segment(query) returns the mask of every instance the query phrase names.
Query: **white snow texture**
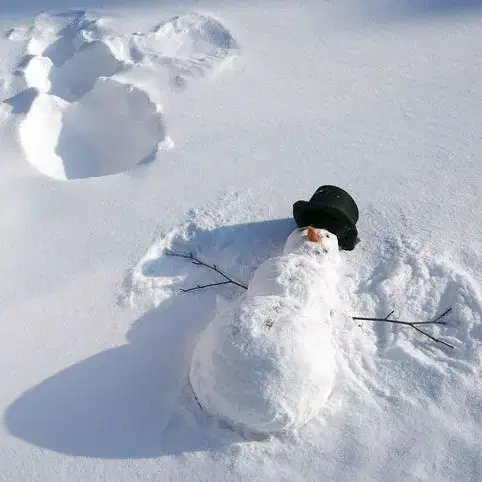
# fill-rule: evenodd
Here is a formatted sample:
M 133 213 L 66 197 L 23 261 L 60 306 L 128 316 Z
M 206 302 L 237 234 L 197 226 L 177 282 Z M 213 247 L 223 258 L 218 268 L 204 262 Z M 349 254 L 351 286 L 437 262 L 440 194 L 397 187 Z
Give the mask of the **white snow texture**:
M 223 419 L 238 429 L 253 434 L 265 434 L 278 433 L 302 427 L 317 413 L 327 399 L 332 389 L 335 367 L 331 332 L 332 314 L 336 307 L 339 255 L 336 236 L 324 230 L 309 228 L 318 235 L 315 242 L 307 239 L 307 230 L 294 230 L 287 239 L 282 255 L 265 260 L 256 271 L 245 295 L 229 303 L 220 303 L 215 317 L 203 333 L 194 353 L 190 375 L 190 381 L 200 405 L 210 413 Z
M 481 0 L 243 1 L 6 0 L 0 3 L 0 282 L 0 480 L 11 482 L 170 481 L 197 482 L 482 482 L 482 222 L 481 102 L 482 88 L 482 4 Z M 332 244 L 308 244 L 292 218 L 292 204 L 326 183 L 340 186 L 352 194 L 361 212 L 357 226 L 361 240 L 354 251 L 329 252 Z M 190 253 L 249 287 L 247 291 L 232 283 L 196 289 L 227 280 L 218 273 L 190 261 Z M 358 316 L 386 319 L 426 323 L 418 328 L 444 345 L 403 324 L 355 320 Z M 429 323 L 450 308 L 441 325 Z M 80 3 L 90 10 L 71 10 Z
M 210 17 L 193 12 L 174 17 L 148 31 L 122 35 L 112 30 L 105 19 L 79 11 L 59 16 L 44 14 L 38 16 L 30 30 L 26 50 L 17 67 L 17 75 L 23 79 L 26 90 L 31 96 L 30 103 L 23 107 L 26 115 L 19 128 L 20 142 L 28 160 L 40 173 L 58 180 L 82 179 L 120 173 L 152 160 L 159 150 L 171 149 L 173 142 L 167 134 L 163 116 L 163 107 L 157 95 L 141 79 L 153 75 L 158 90 L 165 91 L 184 88 L 188 79 L 200 77 L 234 55 L 238 48 L 236 41 L 221 23 Z

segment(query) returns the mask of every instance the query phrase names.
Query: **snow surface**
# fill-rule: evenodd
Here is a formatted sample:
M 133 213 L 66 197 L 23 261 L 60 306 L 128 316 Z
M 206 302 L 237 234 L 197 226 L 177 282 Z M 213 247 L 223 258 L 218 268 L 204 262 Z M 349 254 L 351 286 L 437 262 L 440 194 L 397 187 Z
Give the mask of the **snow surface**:
M 15 0 L 0 4 L 0 95 L 4 101 L 0 107 L 1 291 L 0 356 L 1 378 L 0 480 L 117 480 L 239 480 L 480 481 L 482 477 L 482 291 L 480 274 L 482 270 L 482 169 L 480 161 L 480 48 L 482 12 L 479 1 L 343 0 L 336 2 L 151 2 L 130 6 L 118 0 L 85 0 L 82 6 L 68 0 Z M 430 332 L 455 346 L 454 350 L 432 342 L 404 326 L 355 322 L 347 315 L 333 324 L 332 339 L 336 370 L 332 393 L 316 416 L 300 430 L 262 440 L 247 439 L 199 409 L 189 386 L 189 370 L 196 343 L 215 313 L 217 295 L 229 301 L 239 297 L 241 288 L 230 285 L 181 295 L 179 289 L 217 280 L 213 272 L 164 254 L 167 248 L 196 253 L 247 284 L 262 261 L 279 254 L 293 226 L 291 204 L 306 198 L 321 184 L 337 184 L 354 196 L 360 209 L 360 243 L 353 252 L 342 252 L 340 294 L 345 314 L 384 317 L 393 309 L 398 319 L 429 320 L 452 305 L 448 325 L 432 327 Z
M 103 19 L 92 17 L 81 11 L 63 14 L 59 25 L 59 16 L 43 14 L 36 17 L 26 36 L 26 54 L 19 61 L 16 75 L 24 79 L 25 91 L 33 93 L 30 105 L 22 107 L 26 115 L 19 128 L 20 142 L 27 158 L 40 172 L 55 179 L 77 179 L 119 173 L 155 157 L 160 145 L 171 149 L 173 142 L 166 136 L 161 107 L 148 95 L 152 90 L 137 87 L 129 82 L 128 76 L 136 71 L 142 73 L 156 67 L 156 74 L 169 78 L 169 83 L 179 88 L 184 86 L 186 76 L 196 77 L 223 60 L 238 48 L 234 39 L 221 23 L 212 18 L 194 13 L 177 16 L 156 26 L 148 32 L 128 35 L 115 34 Z M 19 93 L 10 100 L 16 105 Z M 15 29 L 7 36 L 17 38 Z

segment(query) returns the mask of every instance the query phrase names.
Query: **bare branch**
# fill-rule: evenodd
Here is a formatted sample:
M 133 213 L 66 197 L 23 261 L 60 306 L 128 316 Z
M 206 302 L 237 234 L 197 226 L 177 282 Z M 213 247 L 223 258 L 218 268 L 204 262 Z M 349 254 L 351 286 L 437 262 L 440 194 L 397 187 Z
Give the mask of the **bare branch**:
M 198 285 L 194 287 L 186 289 L 180 289 L 181 292 L 185 293 L 193 291 L 210 287 L 215 286 L 230 284 L 232 282 L 228 281 L 222 281 L 220 282 L 212 283 L 204 285 Z
M 364 321 L 385 322 L 409 326 L 430 339 L 436 343 L 440 343 L 446 346 L 451 348 L 455 348 L 454 346 L 442 340 L 437 338 L 418 328 L 419 325 L 446 325 L 447 323 L 443 321 L 438 321 L 452 311 L 452 308 L 448 308 L 445 312 L 438 316 L 432 321 L 413 322 L 409 322 L 400 320 L 392 320 L 388 318 L 393 314 L 393 310 L 388 316 L 384 318 L 358 317 L 352 317 L 353 320 L 358 321 Z
M 197 286 L 193 288 L 181 290 L 183 292 L 187 292 L 195 290 L 223 284 L 228 284 L 230 283 L 247 290 L 248 286 L 240 282 L 235 280 L 221 270 L 215 265 L 211 265 L 202 261 L 192 253 L 186 254 L 170 251 L 166 251 L 165 255 L 175 257 L 179 257 L 190 260 L 193 264 L 206 267 L 214 271 L 223 277 L 227 282 L 222 282 L 209 284 L 201 286 Z
M 435 325 L 447 325 L 447 322 L 437 321 L 424 321 L 420 322 L 414 322 L 410 324 L 415 325 L 426 325 L 430 324 Z
M 411 326 L 417 331 L 424 335 L 435 342 L 438 343 L 442 344 L 450 348 L 454 349 L 455 347 L 452 345 L 440 339 L 434 337 L 424 331 L 413 325 Z
M 433 341 L 444 345 L 450 348 L 455 348 L 454 346 L 444 341 L 433 336 L 418 327 L 422 325 L 446 325 L 446 321 L 438 321 L 452 311 L 451 306 L 448 309 L 431 321 L 409 322 L 401 320 L 393 320 L 389 318 L 394 314 L 394 309 L 384 318 L 351 316 L 354 321 L 364 321 L 383 322 L 403 325 L 408 326 L 427 337 Z M 211 265 L 202 261 L 192 253 L 187 254 L 171 251 L 165 251 L 166 256 L 179 257 L 189 260 L 195 265 L 207 267 L 222 276 L 227 281 L 222 281 L 203 285 L 199 285 L 186 289 L 179 290 L 184 293 L 220 285 L 233 284 L 247 290 L 248 286 L 235 280 L 218 268 L 215 264 Z
M 449 313 L 452 311 L 452 307 L 449 307 L 448 309 L 432 321 L 432 323 L 434 323 L 436 322 L 447 315 Z
M 386 322 L 396 324 L 409 325 L 413 325 L 411 324 L 413 323 L 404 321 L 398 320 L 393 320 L 386 318 L 365 317 L 354 317 L 352 316 L 351 318 L 356 321 L 367 321 Z

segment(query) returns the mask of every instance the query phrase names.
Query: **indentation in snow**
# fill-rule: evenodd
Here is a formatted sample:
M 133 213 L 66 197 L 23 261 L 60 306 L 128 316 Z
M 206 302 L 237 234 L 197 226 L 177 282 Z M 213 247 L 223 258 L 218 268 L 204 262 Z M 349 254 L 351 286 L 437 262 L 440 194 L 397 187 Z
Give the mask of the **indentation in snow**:
M 385 402 L 403 406 L 403 423 L 410 418 L 414 403 L 426 404 L 453 403 L 453 394 L 446 391 L 447 378 L 457 380 L 460 375 L 474 376 L 474 367 L 481 367 L 482 315 L 480 283 L 473 279 L 458 265 L 449 261 L 451 256 L 435 256 L 403 239 L 374 239 L 379 248 L 373 261 L 368 263 L 361 251 L 356 265 L 357 255 L 342 253 L 342 277 L 339 287 L 343 314 L 332 324 L 334 349 L 337 371 L 333 392 L 326 405 L 328 414 L 338 413 L 340 407 L 352 407 L 348 416 L 343 409 L 341 417 L 348 417 L 350 425 L 357 423 L 357 411 L 367 410 L 365 400 L 386 425 L 390 423 L 391 413 L 378 410 Z M 161 235 L 130 274 L 126 282 L 125 296 L 135 307 L 149 309 L 177 296 L 190 300 L 203 298 L 211 307 L 217 294 L 232 301 L 245 291 L 235 286 L 220 286 L 188 294 L 180 294 L 178 290 L 222 280 L 209 270 L 194 265 L 187 260 L 166 256 L 166 250 L 192 252 L 207 262 L 213 263 L 242 282 L 248 283 L 254 271 L 263 260 L 280 252 L 286 237 L 293 227 L 292 219 L 255 222 L 269 217 L 269 212 L 253 212 L 253 203 L 249 196 L 228 197 L 205 209 L 190 213 L 185 223 Z M 386 323 L 354 322 L 351 315 L 383 317 L 395 309 L 393 318 L 410 321 L 431 320 L 450 306 L 453 311 L 446 317 L 447 325 L 425 327 L 427 331 L 455 346 L 454 350 L 433 342 L 415 331 L 403 326 Z M 326 412 L 321 411 L 315 419 L 314 430 L 324 431 Z M 218 205 L 226 206 L 220 212 Z
M 195 13 L 179 16 L 161 24 L 150 32 L 122 35 L 113 32 L 105 19 L 91 16 L 81 10 L 53 16 L 46 14 L 39 15 L 30 28 L 22 30 L 27 38 L 26 54 L 17 66 L 16 75 L 23 79 L 30 95 L 22 97 L 22 91 L 6 101 L 13 107 L 13 112 L 27 114 L 20 127 L 20 141 L 30 163 L 44 174 L 59 179 L 75 179 L 119 173 L 155 158 L 160 144 L 166 149 L 172 148 L 173 142 L 167 137 L 160 104 L 160 90 L 178 90 L 185 87 L 187 78 L 201 77 L 234 55 L 238 48 L 234 39 L 221 23 L 209 17 Z M 19 37 L 13 28 L 8 35 L 12 40 Z
M 20 126 L 20 139 L 28 157 L 38 170 L 49 176 L 59 179 L 75 179 L 113 174 L 132 168 L 151 154 L 165 137 L 165 132 L 161 117 L 156 108 L 145 93 L 134 87 L 116 82 L 110 79 L 101 79 L 96 83 L 95 87 L 78 102 L 70 104 L 54 96 L 42 95 L 35 101 L 29 114 Z M 49 122 L 41 122 L 45 115 L 49 117 Z
M 75 55 L 70 58 L 60 67 L 53 69 L 49 77 L 51 84 L 50 93 L 71 102 L 79 99 L 93 88 L 97 80 L 102 77 L 110 77 L 120 70 L 123 64 L 115 58 L 109 47 L 103 41 L 92 41 L 84 44 Z
M 219 72 L 228 67 L 233 59 L 237 57 L 240 49 L 239 45 L 227 28 L 214 18 L 194 12 L 175 17 L 158 25 L 149 32 L 145 33 L 137 33 L 132 36 L 130 47 L 130 54 L 133 62 L 141 60 L 146 63 L 155 65 L 168 73 L 170 80 L 171 88 L 178 90 L 184 88 L 188 80 L 204 76 L 209 72 Z
M 481 363 L 480 344 L 482 340 L 482 313 L 480 285 L 467 274 L 462 268 L 440 256 L 435 257 L 409 242 L 399 239 L 387 239 L 382 242 L 377 263 L 372 264 L 367 272 L 348 277 L 342 294 L 348 315 L 384 317 L 394 309 L 393 319 L 412 321 L 430 321 L 450 307 L 452 311 L 445 319 L 446 325 L 423 327 L 426 332 L 455 346 L 451 349 L 435 343 L 413 330 L 403 326 L 389 323 L 355 323 L 347 316 L 345 323 L 334 327 L 339 365 L 345 377 L 364 387 L 366 392 L 388 399 L 396 394 L 409 400 L 418 396 L 433 398 L 437 404 L 444 396 L 444 379 L 451 373 L 468 373 Z
M 167 22 L 160 24 L 153 29 L 152 34 L 146 37 L 147 44 L 155 48 L 150 51 L 157 51 L 160 55 L 181 58 L 191 58 L 193 54 L 212 57 L 225 55 L 229 50 L 238 48 L 238 45 L 228 30 L 218 21 L 212 18 L 196 13 L 191 13 L 184 15 L 175 17 Z
M 458 266 L 439 257 L 435 258 L 407 242 L 400 240 L 390 240 L 381 256 L 379 264 L 375 266 L 368 279 L 363 280 L 360 286 L 361 293 L 359 301 L 364 302 L 379 313 L 395 310 L 398 319 L 417 320 L 423 321 L 433 318 L 452 306 L 452 310 L 446 325 L 432 326 L 425 330 L 456 346 L 458 357 L 467 358 L 481 340 L 473 336 L 477 331 L 475 327 L 482 325 L 482 308 L 477 301 L 480 297 L 477 293 L 478 289 L 477 284 Z M 375 333 L 377 349 L 385 356 L 389 356 L 394 347 L 409 351 L 408 339 L 419 350 L 437 351 L 440 346 L 429 343 L 415 332 L 388 324 L 370 327 Z M 371 330 L 368 325 L 364 330 Z
M 139 262 L 131 271 L 125 282 L 124 300 L 132 307 L 149 309 L 157 306 L 178 293 L 180 288 L 198 284 L 203 284 L 218 280 L 209 270 L 201 269 L 183 259 L 166 256 L 166 252 L 173 250 L 185 253 L 195 253 L 244 282 L 249 281 L 254 271 L 263 260 L 278 253 L 286 238 L 295 226 L 294 219 L 285 219 L 266 221 L 267 212 L 259 210 L 253 211 L 256 204 L 248 193 L 225 193 L 206 208 L 190 212 L 185 221 L 166 233 L 162 233 Z M 239 294 L 239 288 L 227 287 L 221 288 L 224 295 Z M 225 207 L 219 211 L 220 205 Z M 258 218 L 260 222 L 252 222 Z
M 189 62 L 193 65 L 197 63 L 202 70 L 202 63 L 212 66 L 215 61 L 225 58 L 239 50 L 239 45 L 228 30 L 218 21 L 210 17 L 193 12 L 185 15 L 178 16 L 155 27 L 151 32 L 133 35 L 132 44 L 136 50 L 154 59 L 175 59 L 180 63 Z

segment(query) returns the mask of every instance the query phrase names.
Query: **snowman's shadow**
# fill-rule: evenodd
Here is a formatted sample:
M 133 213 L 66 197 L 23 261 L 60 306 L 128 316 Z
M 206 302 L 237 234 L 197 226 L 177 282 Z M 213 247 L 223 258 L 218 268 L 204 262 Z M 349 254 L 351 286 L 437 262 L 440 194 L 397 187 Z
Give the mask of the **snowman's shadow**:
M 137 320 L 127 334 L 128 344 L 104 351 L 63 370 L 24 393 L 7 410 L 5 422 L 11 434 L 31 444 L 70 455 L 103 458 L 144 458 L 208 450 L 221 450 L 244 440 L 235 433 L 216 423 L 200 410 L 189 388 L 188 375 L 191 356 L 198 335 L 213 315 L 216 290 L 205 290 L 188 295 L 175 295 Z M 222 238 L 225 243 L 244 250 L 240 257 L 247 256 L 255 249 L 257 239 L 270 239 L 271 245 L 280 248 L 293 226 L 291 219 L 223 227 L 210 232 L 196 231 L 184 247 L 187 252 L 195 245 L 201 247 L 211 239 Z M 155 276 L 162 276 L 162 262 L 157 262 Z M 187 286 L 190 282 L 189 277 L 184 280 Z M 231 255 L 231 248 L 224 254 Z

